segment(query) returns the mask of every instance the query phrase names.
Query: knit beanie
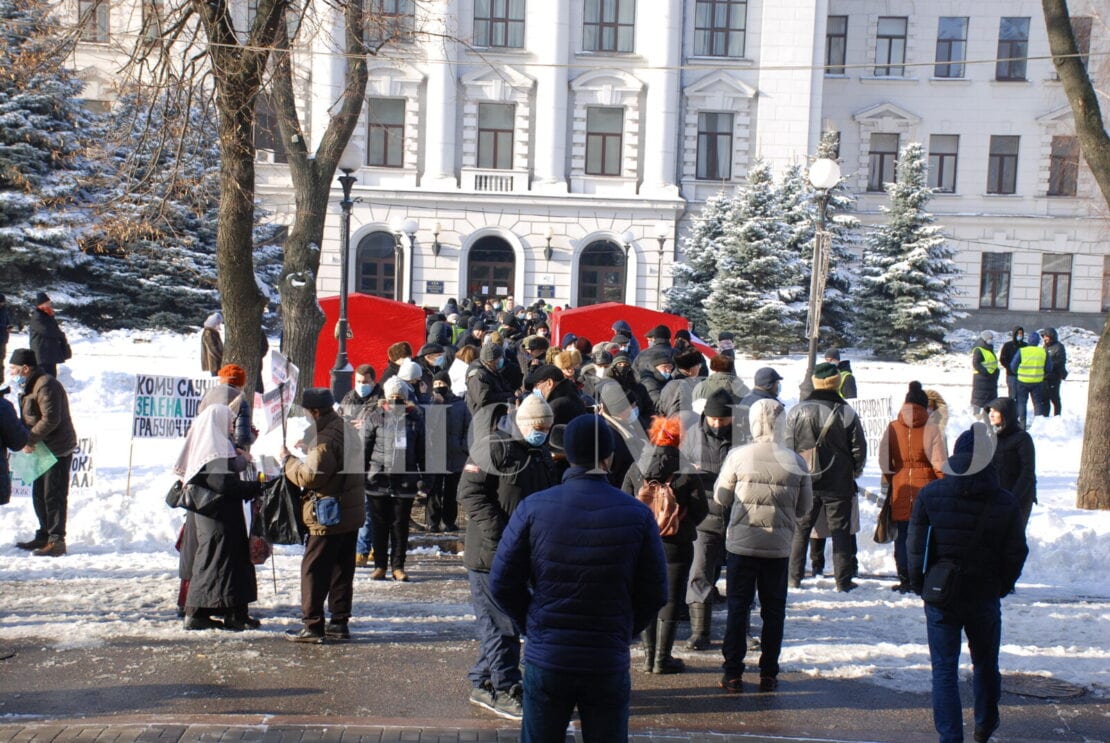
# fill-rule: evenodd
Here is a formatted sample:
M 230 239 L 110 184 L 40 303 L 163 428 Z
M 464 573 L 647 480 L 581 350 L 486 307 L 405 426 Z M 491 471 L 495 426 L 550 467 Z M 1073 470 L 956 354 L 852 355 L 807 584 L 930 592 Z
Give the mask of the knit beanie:
M 979 337 L 981 341 L 989 345 L 993 343 L 994 333 L 989 330 L 985 330 L 981 332 Z
M 502 358 L 504 354 L 503 348 L 499 344 L 491 343 L 487 343 L 482 346 L 479 356 L 480 362 L 484 364 L 491 364 Z
M 707 399 L 703 414 L 710 417 L 721 418 L 732 417 L 734 414 L 732 406 L 737 402 L 730 392 L 724 389 L 720 389 L 711 394 Z
M 540 396 L 532 394 L 525 396 L 516 413 L 516 424 L 523 434 L 529 433 L 539 426 L 545 424 L 549 426 L 553 423 L 554 417 L 553 411 L 546 401 Z
M 836 390 L 840 383 L 839 372 L 836 365 L 831 363 L 825 362 L 816 365 L 814 372 L 811 378 L 815 390 Z
M 421 369 L 417 363 L 410 360 L 408 360 L 401 363 L 396 376 L 406 382 L 413 382 L 420 379 L 422 375 Z
M 909 382 L 908 392 L 905 397 L 905 403 L 910 403 L 918 405 L 924 408 L 928 408 L 928 397 L 924 391 L 920 382 L 916 381 Z
M 608 425 L 604 420 L 593 414 L 579 415 L 567 424 L 563 438 L 563 444 L 567 460 L 573 465 L 595 468 L 612 454 L 614 445 L 612 434 Z
M 384 395 L 387 400 L 399 397 L 407 397 L 406 390 L 407 384 L 396 375 L 387 379 L 383 386 Z
M 308 388 L 302 393 L 301 406 L 308 409 L 325 410 L 330 409 L 334 406 L 335 400 L 329 388 Z
M 37 357 L 33 350 L 22 348 L 13 350 L 9 363 L 14 366 L 28 366 L 32 367 L 37 366 Z

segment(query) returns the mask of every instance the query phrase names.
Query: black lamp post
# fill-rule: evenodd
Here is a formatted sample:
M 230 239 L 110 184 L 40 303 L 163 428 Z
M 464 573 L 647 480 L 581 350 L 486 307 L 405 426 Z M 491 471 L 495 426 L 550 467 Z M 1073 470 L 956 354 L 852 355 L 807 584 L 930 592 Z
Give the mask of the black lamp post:
M 624 300 L 626 304 L 634 304 L 635 302 L 629 302 L 627 292 L 629 264 L 629 257 L 632 245 L 636 238 L 634 233 L 630 230 L 626 230 L 621 236 L 624 255 L 624 279 L 625 281 Z M 635 287 L 635 280 L 632 285 Z
M 826 230 L 826 220 L 829 191 L 840 182 L 840 167 L 834 160 L 822 158 L 814 161 L 810 167 L 808 177 L 811 184 L 817 191 L 818 221 L 815 232 L 811 271 L 810 293 L 806 331 L 809 342 L 806 372 L 800 387 L 801 396 L 806 398 L 813 390 L 812 376 L 816 365 L 817 346 L 820 332 L 820 320 L 830 255 L 831 234 Z
M 663 305 L 662 300 L 662 274 L 663 254 L 665 243 L 670 231 L 671 226 L 667 222 L 660 221 L 655 224 L 656 237 L 658 244 L 657 269 L 657 310 L 661 310 Z
M 341 400 L 352 388 L 353 368 L 349 361 L 347 351 L 348 329 L 348 281 L 350 238 L 350 223 L 352 206 L 351 191 L 356 179 L 352 174 L 354 170 L 348 161 L 340 164 L 342 174 L 338 179 L 342 187 L 343 197 L 340 203 L 342 214 L 341 236 L 340 299 L 339 317 L 336 328 L 338 347 L 336 360 L 330 376 L 332 394 L 336 401 Z

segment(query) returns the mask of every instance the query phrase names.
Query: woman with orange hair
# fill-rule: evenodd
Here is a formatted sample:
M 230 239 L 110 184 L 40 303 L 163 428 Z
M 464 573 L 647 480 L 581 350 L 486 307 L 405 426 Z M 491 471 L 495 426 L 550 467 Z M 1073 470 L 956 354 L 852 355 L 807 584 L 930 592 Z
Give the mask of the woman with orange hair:
M 646 447 L 637 462 L 629 468 L 622 489 L 635 498 L 645 484 L 654 483 L 669 486 L 678 504 L 680 518 L 677 530 L 662 537 L 667 566 L 668 595 L 666 605 L 659 611 L 656 622 L 650 623 L 642 635 L 646 657 L 642 671 L 659 674 L 682 673 L 685 669 L 683 661 L 672 657 L 677 625 L 677 614 L 685 599 L 685 589 L 693 556 L 693 545 L 696 535 L 696 527 L 708 512 L 706 496 L 697 475 L 681 472 L 679 449 L 682 433 L 679 418 L 653 417 L 649 433 L 650 446 Z

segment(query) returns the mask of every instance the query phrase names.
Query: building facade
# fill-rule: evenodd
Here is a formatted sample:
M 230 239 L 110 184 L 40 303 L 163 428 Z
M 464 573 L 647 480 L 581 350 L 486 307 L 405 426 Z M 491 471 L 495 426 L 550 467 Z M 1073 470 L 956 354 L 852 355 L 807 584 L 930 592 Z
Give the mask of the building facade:
M 967 327 L 1076 324 L 1099 329 L 1110 303 L 1110 252 L 1102 238 L 1110 215 L 1078 152 L 1070 109 L 1052 66 L 1040 3 L 1035 0 L 984 0 L 980 2 L 884 0 L 373 0 L 375 32 L 392 39 L 371 62 L 366 104 L 353 141 L 364 163 L 355 172 L 348 289 L 439 307 L 448 297 L 475 296 L 578 306 L 612 300 L 660 308 L 688 226 L 708 197 L 743 181 L 753 158 L 768 159 L 776 171 L 813 156 L 822 131 L 839 132 L 842 169 L 864 224 L 878 222 L 898 148 L 914 140 L 925 144 L 937 193 L 930 206 L 955 248 Z M 345 61 L 329 41 L 335 28 L 299 51 L 304 77 L 302 118 L 309 138 L 319 137 L 341 84 Z M 259 192 L 272 211 L 288 214 L 292 200 L 280 140 L 263 109 L 259 129 Z M 1071 3 L 1077 37 L 1096 80 L 1106 81 L 1110 35 L 1090 0 Z M 340 224 L 338 204 L 324 241 L 318 287 L 322 295 L 339 293 Z M 88 41 L 77 54 L 84 54 L 103 53 L 103 41 Z

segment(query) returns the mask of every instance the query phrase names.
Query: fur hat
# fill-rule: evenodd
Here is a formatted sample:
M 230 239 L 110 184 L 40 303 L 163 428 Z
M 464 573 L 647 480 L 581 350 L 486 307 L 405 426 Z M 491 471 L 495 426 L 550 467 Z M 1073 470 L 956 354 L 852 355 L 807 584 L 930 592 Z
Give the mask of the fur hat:
M 246 382 L 246 372 L 241 366 L 233 364 L 228 364 L 219 369 L 217 375 L 221 382 L 236 387 L 241 388 L 245 386 Z
M 545 351 L 550 347 L 550 343 L 547 338 L 536 335 L 528 337 L 524 342 L 525 351 Z
M 911 381 L 908 386 L 908 391 L 905 397 L 905 403 L 910 403 L 918 405 L 924 408 L 928 407 L 929 400 L 920 382 L 916 381 Z
M 330 409 L 334 406 L 335 400 L 329 388 L 306 388 L 302 394 L 301 405 L 307 409 L 325 410 Z
M 37 366 L 37 358 L 33 350 L 24 348 L 14 349 L 8 363 L 15 366 Z
M 493 343 L 487 343 L 482 346 L 479 356 L 480 363 L 487 364 L 495 363 L 499 359 L 503 358 L 504 351 L 501 345 Z
M 608 425 L 604 420 L 592 414 L 578 416 L 568 423 L 564 432 L 563 445 L 567 460 L 573 465 L 596 468 L 600 462 L 612 455 L 614 446 L 613 437 Z
M 816 365 L 814 372 L 811 378 L 815 390 L 835 390 L 839 387 L 840 381 L 839 372 L 836 365 L 832 363 L 825 362 Z
M 522 432 L 534 430 L 538 426 L 542 424 L 551 425 L 554 419 L 553 411 L 547 402 L 539 395 L 531 394 L 526 396 L 517 410 L 515 418 L 517 426 Z

